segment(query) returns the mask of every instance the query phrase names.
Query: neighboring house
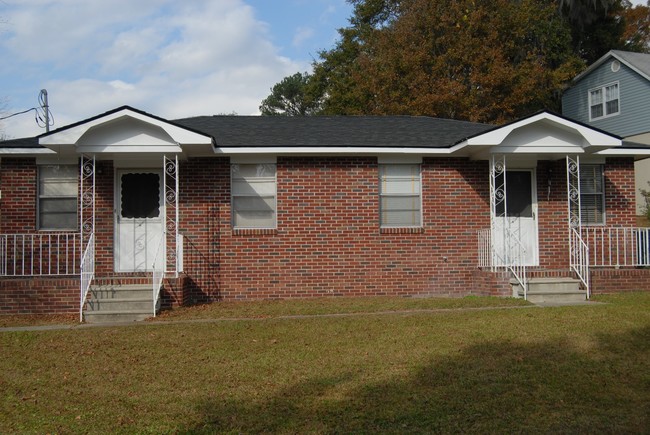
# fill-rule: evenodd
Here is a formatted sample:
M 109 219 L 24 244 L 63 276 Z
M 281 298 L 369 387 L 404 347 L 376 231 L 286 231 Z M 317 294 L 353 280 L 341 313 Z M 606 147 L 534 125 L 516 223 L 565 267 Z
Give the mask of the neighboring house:
M 563 115 L 622 137 L 631 148 L 636 143 L 650 146 L 650 54 L 612 50 L 606 54 L 573 79 L 571 87 L 563 94 L 562 105 Z M 650 158 L 635 162 L 637 214 L 644 214 L 645 200 L 638 189 L 650 190 Z
M 160 302 L 165 306 L 221 300 L 356 295 L 450 296 L 491 295 L 531 297 L 551 277 L 584 300 L 587 291 L 650 289 L 650 271 L 634 267 L 649 264 L 649 235 L 634 228 L 634 158 L 650 155 L 650 149 L 627 148 L 617 136 L 544 111 L 500 127 L 474 123 L 424 117 L 266 117 L 204 116 L 171 121 L 125 106 L 36 137 L 0 143 L 0 313 L 63 312 L 82 310 L 87 319 L 120 311 L 151 316 Z

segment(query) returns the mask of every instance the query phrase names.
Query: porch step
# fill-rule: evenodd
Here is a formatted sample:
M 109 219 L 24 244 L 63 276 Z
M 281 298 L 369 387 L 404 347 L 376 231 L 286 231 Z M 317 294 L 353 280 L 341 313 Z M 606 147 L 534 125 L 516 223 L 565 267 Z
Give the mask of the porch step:
M 587 292 L 580 289 L 580 280 L 568 277 L 561 277 L 559 278 L 531 278 L 528 282 L 527 300 L 533 304 L 542 303 L 559 304 L 585 302 L 587 298 Z M 523 290 L 519 284 L 511 281 L 513 289 L 517 296 L 524 297 Z
M 119 322 L 140 321 L 153 316 L 153 298 L 151 285 L 145 284 L 111 284 L 92 285 L 89 291 L 89 295 L 84 308 L 84 320 L 88 323 L 100 323 Z

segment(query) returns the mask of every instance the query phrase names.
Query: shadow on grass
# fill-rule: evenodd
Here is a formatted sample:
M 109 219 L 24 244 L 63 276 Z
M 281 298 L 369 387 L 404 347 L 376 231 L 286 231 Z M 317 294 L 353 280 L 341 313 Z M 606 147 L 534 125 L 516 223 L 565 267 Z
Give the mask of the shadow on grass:
M 375 382 L 364 379 L 353 368 L 324 368 L 323 373 L 334 373 L 299 382 L 265 399 L 235 400 L 224 397 L 197 404 L 201 421 L 193 427 L 178 428 L 181 433 L 250 432 L 409 432 L 599 432 L 647 433 L 650 423 L 650 379 L 648 372 L 650 327 L 615 335 L 603 335 L 593 340 L 577 344 L 563 341 L 526 344 L 493 341 L 460 349 L 456 355 L 432 358 L 423 366 L 413 369 L 410 377 L 393 376 L 389 382 Z

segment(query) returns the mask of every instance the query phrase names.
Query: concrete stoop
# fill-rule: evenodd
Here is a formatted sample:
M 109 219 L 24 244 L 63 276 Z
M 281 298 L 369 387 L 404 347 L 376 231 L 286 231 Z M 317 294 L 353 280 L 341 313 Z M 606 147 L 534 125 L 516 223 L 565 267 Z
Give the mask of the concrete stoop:
M 90 286 L 89 295 L 84 308 L 84 320 L 88 323 L 101 323 L 118 322 L 141 321 L 153 316 L 153 297 L 151 285 L 143 284 L 108 284 L 106 285 Z
M 536 304 L 559 304 L 584 303 L 587 299 L 587 291 L 580 289 L 580 280 L 568 277 L 560 278 L 530 278 L 528 282 L 527 299 L 530 302 Z M 512 282 L 513 288 L 513 294 L 523 299 L 524 295 L 523 289 L 516 281 Z

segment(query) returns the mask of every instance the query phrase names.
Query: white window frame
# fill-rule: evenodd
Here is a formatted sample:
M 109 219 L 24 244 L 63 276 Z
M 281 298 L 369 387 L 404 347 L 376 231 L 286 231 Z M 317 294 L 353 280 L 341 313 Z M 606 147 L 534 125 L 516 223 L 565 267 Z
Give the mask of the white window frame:
M 249 229 L 254 230 L 277 229 L 277 163 L 263 162 L 254 163 L 243 160 L 240 164 L 238 161 L 231 161 L 230 169 L 231 183 L 231 190 L 230 194 L 231 198 L 231 225 L 233 229 Z M 273 207 L 273 225 L 271 226 L 237 225 L 236 220 L 235 199 L 238 197 L 252 197 L 272 199 Z M 234 168 L 237 166 L 259 166 L 257 165 L 273 166 L 275 170 L 273 177 L 253 177 L 263 181 L 259 182 L 273 182 L 273 194 L 264 195 L 244 194 L 235 194 L 233 187 L 236 180 L 246 181 L 246 178 L 237 178 L 234 173 Z
M 380 162 L 378 166 L 379 202 L 379 220 L 380 228 L 423 228 L 423 223 L 422 189 L 422 163 L 384 163 Z M 408 197 L 417 197 L 419 204 L 419 215 L 418 217 L 419 223 L 410 225 L 390 224 L 385 224 L 382 212 L 383 208 L 383 200 L 390 198 L 406 198 Z M 409 166 L 418 168 L 418 179 L 419 191 L 416 193 L 384 193 L 384 185 L 385 181 L 383 172 L 383 168 L 393 166 Z
M 36 216 L 36 229 L 44 231 L 60 231 L 77 230 L 79 217 L 78 215 L 79 203 L 79 176 L 78 165 L 72 165 L 64 164 L 60 165 L 50 164 L 39 164 L 37 167 L 37 193 Z M 74 180 L 76 184 L 75 195 L 48 195 L 43 193 L 41 187 L 41 182 L 43 175 L 43 168 L 48 167 L 54 167 L 57 166 L 64 166 L 76 169 L 75 172 Z M 68 227 L 46 227 L 41 224 L 42 200 L 58 200 L 66 200 L 75 199 L 75 205 L 74 211 L 75 215 L 75 222 L 74 226 Z M 53 180 L 65 180 L 69 181 L 73 178 L 67 178 L 53 178 Z
M 595 87 L 588 90 L 588 105 L 589 119 L 590 121 L 603 119 L 620 114 L 621 110 L 621 106 L 620 85 L 618 81 L 609 83 L 602 86 Z M 607 88 L 611 87 L 616 85 L 617 94 L 617 98 L 613 99 L 607 100 Z M 617 110 L 614 112 L 607 112 L 607 103 L 613 101 L 618 101 L 617 106 Z M 592 103 L 592 93 L 597 91 L 600 91 L 601 96 L 601 103 Z M 592 116 L 592 107 L 599 105 L 602 109 L 602 116 Z
M 581 224 L 585 226 L 604 226 L 606 223 L 606 203 L 605 180 L 605 166 L 602 164 L 580 164 L 581 190 L 581 206 L 585 203 L 584 200 L 585 196 L 596 197 L 600 196 L 601 200 L 602 208 L 600 212 L 601 218 L 601 222 L 590 222 L 585 220 L 587 215 L 581 211 Z M 583 175 L 588 167 L 600 167 L 600 181 L 601 191 L 599 192 L 587 193 L 583 191 L 584 183 L 582 179 Z

